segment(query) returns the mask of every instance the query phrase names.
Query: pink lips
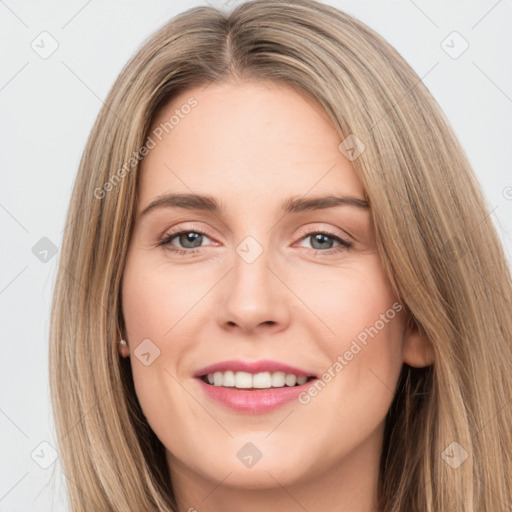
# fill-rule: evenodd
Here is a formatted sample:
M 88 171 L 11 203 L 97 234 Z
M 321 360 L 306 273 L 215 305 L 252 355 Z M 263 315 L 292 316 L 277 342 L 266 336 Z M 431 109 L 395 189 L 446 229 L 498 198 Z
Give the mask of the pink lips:
M 266 360 L 253 362 L 236 361 L 232 360 L 218 363 L 203 368 L 194 373 L 199 385 L 209 398 L 229 408 L 238 412 L 257 414 L 273 411 L 277 408 L 297 399 L 299 394 L 307 389 L 312 382 L 312 379 L 302 385 L 290 387 L 286 386 L 280 388 L 258 389 L 240 389 L 232 387 L 213 386 L 203 381 L 200 377 L 219 371 L 243 371 L 251 373 L 282 371 L 287 374 L 293 374 L 297 376 L 313 376 L 313 372 L 309 372 L 279 362 Z

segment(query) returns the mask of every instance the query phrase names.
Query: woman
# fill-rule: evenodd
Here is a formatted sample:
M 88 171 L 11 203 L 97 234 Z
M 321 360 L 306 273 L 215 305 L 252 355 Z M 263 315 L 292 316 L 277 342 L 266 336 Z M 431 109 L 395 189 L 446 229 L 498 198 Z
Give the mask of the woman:
M 228 15 L 204 6 L 178 15 L 149 39 L 123 70 L 109 94 L 89 138 L 74 187 L 53 304 L 51 336 L 51 387 L 62 459 L 73 510 L 265 510 L 436 511 L 496 511 L 510 508 L 511 439 L 511 280 L 504 253 L 468 161 L 432 96 L 397 52 L 366 26 L 330 6 L 311 1 L 278 2 L 259 0 L 241 5 Z

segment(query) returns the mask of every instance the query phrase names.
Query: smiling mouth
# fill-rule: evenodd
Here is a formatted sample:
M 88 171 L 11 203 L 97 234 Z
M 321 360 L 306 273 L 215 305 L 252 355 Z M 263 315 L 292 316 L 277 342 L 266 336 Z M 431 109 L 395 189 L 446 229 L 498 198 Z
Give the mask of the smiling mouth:
M 251 373 L 243 371 L 229 371 L 209 373 L 199 377 L 202 381 L 211 386 L 230 388 L 243 391 L 253 391 L 284 388 L 295 387 L 301 386 L 316 378 L 315 376 L 298 376 L 292 373 L 287 373 L 280 371 Z

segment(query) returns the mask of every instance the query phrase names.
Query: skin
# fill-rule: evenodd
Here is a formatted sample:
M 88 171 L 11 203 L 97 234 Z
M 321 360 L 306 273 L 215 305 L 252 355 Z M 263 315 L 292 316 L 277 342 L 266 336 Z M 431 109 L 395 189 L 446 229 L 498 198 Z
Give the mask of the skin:
M 365 328 L 371 326 L 397 302 L 377 252 L 370 210 L 342 206 L 283 215 L 279 206 L 288 197 L 338 194 L 364 199 L 363 189 L 350 161 L 338 149 L 341 139 L 320 107 L 308 97 L 276 83 L 237 81 L 194 88 L 182 93 L 160 111 L 152 126 L 156 128 L 193 96 L 199 104 L 143 158 L 138 195 L 138 215 L 132 236 L 122 282 L 122 301 L 128 347 L 119 347 L 122 357 L 130 357 L 137 396 L 150 425 L 166 449 L 171 478 L 180 511 L 313 511 L 335 510 L 355 512 L 374 511 L 385 416 L 389 408 L 403 362 L 419 367 L 433 362 L 426 340 L 406 325 L 403 310 L 387 323 L 306 406 L 296 401 L 264 414 L 238 413 L 208 399 L 193 373 L 206 365 L 230 359 L 281 361 L 322 376 Z M 158 208 L 143 216 L 139 214 L 158 196 L 167 192 L 208 194 L 216 197 L 226 208 L 222 214 L 171 207 Z M 263 253 L 249 265 L 235 250 L 249 234 L 261 245 Z M 172 228 L 207 233 L 194 244 L 178 234 L 165 248 L 157 241 Z M 241 463 L 236 453 L 249 441 L 262 453 L 262 458 L 250 469 Z M 147 366 L 136 357 L 136 347 L 146 338 L 161 354 Z M 318 245 L 313 234 L 325 231 L 350 242 L 353 247 L 334 252 L 341 244 L 329 236 Z M 169 246 L 182 250 L 183 254 L 170 252 Z

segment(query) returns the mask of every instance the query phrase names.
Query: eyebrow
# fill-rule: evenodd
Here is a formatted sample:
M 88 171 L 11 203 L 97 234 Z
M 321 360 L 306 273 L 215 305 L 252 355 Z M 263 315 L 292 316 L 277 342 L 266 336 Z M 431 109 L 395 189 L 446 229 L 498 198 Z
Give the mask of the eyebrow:
M 190 210 L 197 210 L 210 212 L 216 214 L 220 214 L 224 211 L 224 207 L 215 197 L 208 195 L 192 194 L 171 194 L 160 195 L 144 208 L 140 215 L 141 217 L 146 215 L 150 212 L 165 207 L 172 207 Z M 297 213 L 307 211 L 324 209 L 341 206 L 350 206 L 365 210 L 370 208 L 369 203 L 363 199 L 351 196 L 326 195 L 316 197 L 306 198 L 298 196 L 289 198 L 282 203 L 281 208 L 284 213 Z

